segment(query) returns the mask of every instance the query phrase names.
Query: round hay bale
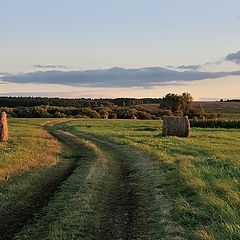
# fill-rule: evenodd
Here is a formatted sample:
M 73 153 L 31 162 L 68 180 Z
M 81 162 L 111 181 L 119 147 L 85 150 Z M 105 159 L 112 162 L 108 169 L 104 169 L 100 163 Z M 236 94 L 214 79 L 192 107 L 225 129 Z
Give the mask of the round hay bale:
M 185 137 L 189 137 L 190 135 L 190 123 L 187 116 L 183 117 L 178 117 L 166 116 L 165 118 L 164 116 L 163 122 L 162 135 L 167 136 L 172 136 Z
M 8 129 L 7 116 L 5 112 L 2 112 L 0 116 L 0 142 L 4 142 L 8 141 Z

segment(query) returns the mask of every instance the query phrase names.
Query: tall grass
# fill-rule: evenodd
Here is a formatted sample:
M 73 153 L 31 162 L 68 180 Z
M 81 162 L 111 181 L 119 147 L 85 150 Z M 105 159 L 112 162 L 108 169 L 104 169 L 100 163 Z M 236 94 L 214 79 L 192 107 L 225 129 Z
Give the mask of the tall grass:
M 236 239 L 240 239 L 240 193 L 239 174 L 240 164 L 239 160 L 240 154 L 240 131 L 232 129 L 227 130 L 221 129 L 210 129 L 206 130 L 198 129 L 193 129 L 191 137 L 186 139 L 174 137 L 161 137 L 161 122 L 155 121 L 127 121 L 111 120 L 106 121 L 96 120 L 92 121 L 86 120 L 72 122 L 69 128 L 88 133 L 94 135 L 99 138 L 106 139 L 122 144 L 126 144 L 138 149 L 146 153 L 158 163 L 158 168 L 159 172 L 152 169 L 153 175 L 164 174 L 164 182 L 159 182 L 159 186 L 162 190 L 162 193 L 168 197 L 170 202 L 173 202 L 175 206 L 172 215 L 176 222 L 182 225 L 190 239 L 227 239 L 231 240 Z M 156 186 L 151 190 L 156 190 Z

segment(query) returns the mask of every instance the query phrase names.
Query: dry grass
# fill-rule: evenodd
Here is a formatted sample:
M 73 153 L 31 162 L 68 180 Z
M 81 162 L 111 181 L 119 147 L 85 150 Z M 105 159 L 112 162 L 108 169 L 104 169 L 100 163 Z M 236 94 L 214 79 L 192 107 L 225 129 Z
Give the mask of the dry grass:
M 0 143 L 0 180 L 9 179 L 13 175 L 32 169 L 46 167 L 54 165 L 59 161 L 57 156 L 60 151 L 60 145 L 52 136 L 42 129 L 41 123 L 37 123 L 36 120 L 28 120 L 11 119 L 9 122 L 10 138 L 9 143 Z M 44 122 L 44 120 L 39 120 L 39 122 Z

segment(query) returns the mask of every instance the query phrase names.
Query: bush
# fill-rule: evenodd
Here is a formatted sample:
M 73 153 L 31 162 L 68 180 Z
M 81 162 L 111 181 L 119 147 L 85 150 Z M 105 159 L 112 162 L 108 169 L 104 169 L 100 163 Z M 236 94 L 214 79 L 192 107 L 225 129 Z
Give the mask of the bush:
M 135 119 L 136 117 L 137 110 L 136 109 L 132 109 L 133 108 L 129 109 L 122 109 L 117 111 L 117 118 L 122 119 Z
M 231 121 L 217 120 L 197 120 L 191 119 L 190 122 L 191 127 L 208 128 L 232 128 L 239 129 L 240 127 L 240 121 L 236 120 Z
M 94 110 L 93 110 L 89 108 L 84 108 L 83 110 L 83 114 L 91 118 L 100 118 L 101 117 L 99 113 Z
M 55 112 L 54 117 L 59 118 L 65 118 L 68 116 L 66 114 L 59 112 Z
M 185 114 L 181 111 L 175 111 L 174 114 L 174 116 L 178 116 L 183 117 L 184 115 Z
M 117 117 L 116 113 L 112 112 L 110 112 L 108 116 L 109 119 L 116 119 Z
M 210 119 L 217 119 L 218 117 L 217 113 L 209 113 L 204 115 L 207 117 L 205 118 Z
M 157 113 L 157 117 L 171 116 L 173 116 L 173 114 L 171 110 L 160 110 L 158 114 Z
M 138 111 L 136 114 L 137 119 L 147 120 L 151 120 L 152 119 L 152 115 L 144 111 Z
M 200 103 L 197 107 L 190 109 L 189 114 L 189 118 L 193 118 L 196 117 L 202 119 L 205 115 L 205 111 L 201 104 Z

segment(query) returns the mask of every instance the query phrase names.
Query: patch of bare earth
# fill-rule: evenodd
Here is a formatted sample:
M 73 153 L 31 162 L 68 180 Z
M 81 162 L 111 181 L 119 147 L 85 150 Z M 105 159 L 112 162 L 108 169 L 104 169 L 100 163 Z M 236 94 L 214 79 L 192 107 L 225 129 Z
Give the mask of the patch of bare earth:
M 141 225 L 142 221 L 138 213 L 139 209 L 139 201 L 136 193 L 136 189 L 132 189 L 131 184 L 131 180 L 129 180 L 129 175 L 131 174 L 131 170 L 129 169 L 120 162 L 118 168 L 115 169 L 115 173 L 116 174 L 115 180 L 109 188 L 107 192 L 107 199 L 104 210 L 102 214 L 103 214 L 100 220 L 101 222 L 101 227 L 99 232 L 94 239 L 97 240 L 109 239 L 107 240 L 116 239 L 114 240 L 120 239 L 124 240 L 131 239 L 137 239 L 140 234 L 144 229 L 143 225 Z

